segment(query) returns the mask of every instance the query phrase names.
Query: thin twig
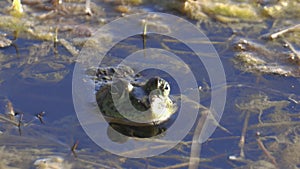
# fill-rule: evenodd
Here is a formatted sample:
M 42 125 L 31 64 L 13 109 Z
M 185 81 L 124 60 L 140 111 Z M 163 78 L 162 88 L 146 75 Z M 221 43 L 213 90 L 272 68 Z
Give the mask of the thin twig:
M 258 145 L 263 152 L 270 161 L 276 166 L 277 166 L 277 163 L 275 157 L 271 155 L 271 154 L 266 148 L 261 140 L 260 135 L 259 131 L 258 133 L 257 131 L 257 141 Z
M 79 142 L 78 139 L 73 145 L 71 148 L 71 151 L 75 158 L 77 158 L 77 155 L 76 150 L 78 146 Z
M 285 122 L 281 122 L 267 123 L 260 124 L 249 126 L 248 130 L 249 129 L 254 129 L 264 127 L 272 127 L 285 126 L 289 126 L 300 125 L 300 122 L 298 121 L 283 121 Z
M 293 30 L 299 27 L 300 25 L 300 24 L 298 24 L 293 26 L 292 26 L 277 32 L 270 35 L 271 40 L 272 39 L 274 39 L 279 38 L 277 37 L 285 33 Z
M 245 156 L 244 152 L 245 138 L 247 130 L 249 120 L 251 112 L 248 111 L 246 114 L 246 115 L 243 127 L 241 136 L 239 144 L 240 149 L 241 147 L 240 153 L 240 157 L 244 158 Z
M 77 160 L 83 163 L 90 164 L 88 165 L 93 165 L 95 167 L 106 168 L 110 169 L 113 167 L 105 165 L 95 162 L 82 159 L 78 158 Z
M 17 125 L 19 133 L 20 137 L 22 134 L 21 127 L 23 123 L 22 121 L 23 119 L 23 115 L 25 114 L 21 113 L 20 116 L 18 123 L 18 127 Z
M 299 51 L 296 50 L 291 43 L 290 43 L 286 40 L 284 40 L 284 44 L 285 42 L 287 46 L 292 52 L 296 57 L 296 59 L 300 60 L 300 55 Z M 295 57 L 292 58 L 295 59 Z
M 208 111 L 210 110 L 205 110 L 201 113 L 201 117 L 198 121 L 198 123 L 195 129 L 192 141 L 191 150 L 190 158 L 189 163 L 189 169 L 197 169 L 199 165 L 200 161 L 200 157 L 201 145 L 199 141 L 202 130 L 206 120 L 210 112 Z
M 135 154 L 141 153 L 150 149 L 152 150 L 161 149 L 166 147 L 170 147 L 172 145 L 166 144 L 162 144 L 160 145 L 148 147 L 143 147 L 138 149 L 134 149 L 130 151 L 123 152 L 119 155 L 125 156 L 129 156 Z
M 86 0 L 85 7 L 85 13 L 90 16 L 92 16 L 92 13 L 90 5 L 90 0 Z
M 43 119 L 43 118 L 45 114 L 45 112 L 43 111 L 35 115 L 39 120 L 41 124 L 45 124 L 44 120 Z
M 180 168 L 184 168 L 188 166 L 189 166 L 190 163 L 186 162 L 187 163 L 182 163 L 169 166 L 161 168 L 158 169 L 173 169 Z
M 214 138 L 209 138 L 207 141 L 207 142 L 214 141 L 226 140 L 237 139 L 241 137 L 239 136 L 230 136 L 226 137 Z
M 20 125 L 19 124 L 18 122 L 12 120 L 7 118 L 8 117 L 4 117 L 4 116 L 0 114 L 0 120 L 2 120 L 10 123 L 16 126 Z
M 145 20 L 142 21 L 144 25 L 142 36 L 143 40 L 143 49 L 147 48 L 146 47 L 146 43 L 147 31 L 147 21 Z M 146 56 L 146 55 L 144 52 L 144 56 Z M 145 52 L 145 50 L 143 51 Z
M 143 34 L 141 34 L 145 37 L 147 34 L 147 21 L 145 20 L 141 21 L 143 22 L 143 26 L 144 26 L 143 30 Z

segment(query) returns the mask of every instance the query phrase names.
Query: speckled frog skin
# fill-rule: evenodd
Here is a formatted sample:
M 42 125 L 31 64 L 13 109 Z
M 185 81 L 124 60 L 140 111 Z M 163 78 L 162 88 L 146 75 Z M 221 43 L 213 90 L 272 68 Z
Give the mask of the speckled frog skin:
M 131 76 L 133 72 L 129 67 L 122 66 L 117 69 L 115 68 L 109 68 L 105 70 L 100 70 L 97 75 L 99 80 L 100 81 L 104 80 L 102 85 L 96 94 L 96 99 L 101 112 L 107 121 L 114 123 L 136 126 L 156 125 L 166 121 L 176 112 L 177 108 L 176 104 L 169 98 L 170 91 L 171 89 L 169 83 L 165 80 L 159 77 L 153 77 L 145 82 L 137 82 L 133 80 L 133 76 Z

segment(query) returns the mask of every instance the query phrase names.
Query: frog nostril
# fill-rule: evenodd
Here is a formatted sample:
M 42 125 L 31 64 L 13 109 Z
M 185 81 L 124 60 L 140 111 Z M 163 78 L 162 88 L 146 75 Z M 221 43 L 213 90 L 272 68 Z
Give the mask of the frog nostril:
M 169 90 L 169 86 L 165 86 L 164 90 L 165 88 L 165 90 Z

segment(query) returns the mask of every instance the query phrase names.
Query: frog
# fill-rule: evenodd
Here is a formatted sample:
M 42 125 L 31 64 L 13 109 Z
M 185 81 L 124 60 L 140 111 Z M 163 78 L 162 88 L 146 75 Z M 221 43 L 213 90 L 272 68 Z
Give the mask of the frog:
M 177 109 L 176 103 L 169 97 L 171 89 L 170 84 L 164 79 L 158 76 L 155 76 L 145 80 L 139 81 L 133 77 L 134 72 L 129 66 L 121 66 L 117 68 L 110 67 L 97 70 L 98 83 L 101 85 L 96 93 L 96 100 L 101 113 L 108 122 L 121 125 L 140 127 L 160 125 L 161 124 L 168 121 L 175 113 Z

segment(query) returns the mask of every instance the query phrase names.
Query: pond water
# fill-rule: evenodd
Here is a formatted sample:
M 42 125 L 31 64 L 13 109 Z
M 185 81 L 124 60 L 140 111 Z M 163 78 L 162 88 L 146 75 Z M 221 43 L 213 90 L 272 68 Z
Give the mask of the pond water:
M 85 2 L 79 0 L 65 1 L 63 5 L 72 6 L 73 11 L 66 7 L 55 8 L 54 1 L 27 1 L 22 1 L 25 15 L 20 18 L 13 16 L 9 11 L 10 4 L 7 0 L 0 3 L 1 9 L 0 14 L 3 19 L 0 23 L 0 35 L 7 34 L 6 38 L 12 40 L 12 44 L 0 49 L 0 113 L 4 118 L 9 100 L 18 114 L 16 124 L 22 113 L 22 123 L 21 128 L 9 121 L 0 119 L 0 168 L 50 168 L 50 164 L 58 168 L 184 168 L 193 167 L 189 162 L 193 136 L 196 124 L 184 139 L 172 149 L 160 155 L 139 159 L 122 157 L 111 153 L 96 145 L 83 130 L 77 118 L 72 99 L 72 79 L 78 53 L 87 39 L 100 27 L 113 20 L 128 14 L 149 11 L 155 11 L 170 13 L 189 20 L 206 34 L 218 52 L 225 71 L 227 95 L 225 109 L 219 126 L 210 138 L 201 145 L 200 161 L 199 168 L 300 168 L 300 119 L 299 57 L 297 50 L 300 46 L 297 9 L 291 8 L 296 14 L 286 11 L 286 4 L 291 3 L 295 6 L 299 6 L 300 2 L 276 1 L 244 2 L 229 1 L 230 8 L 222 2 L 206 1 L 206 6 L 198 1 L 168 1 L 164 2 L 152 1 L 108 1 L 92 0 L 92 16 L 84 14 Z M 110 50 L 104 59 L 104 66 L 115 66 L 131 53 L 144 48 L 158 48 L 173 52 L 188 64 L 195 74 L 200 91 L 201 105 L 209 108 L 211 99 L 211 89 L 219 86 L 210 86 L 208 74 L 203 64 L 185 44 L 171 37 L 155 34 L 148 34 L 146 40 L 140 35 L 130 37 L 120 42 Z M 156 75 L 163 76 L 171 85 L 171 95 L 176 97 L 180 92 L 175 80 L 169 74 L 154 70 L 149 70 L 141 73 L 145 79 Z M 230 11 L 248 8 L 254 11 L 249 11 L 247 16 L 239 16 Z M 45 110 L 41 124 L 37 114 Z M 281 30 L 288 30 L 277 37 L 273 34 Z M 143 150 L 137 149 L 127 153 L 138 153 Z M 193 10 L 187 7 L 190 3 L 194 6 Z M 178 10 L 184 6 L 186 11 Z M 57 35 L 58 43 L 53 41 Z M 39 159 L 45 160 L 43 162 L 35 161 Z M 275 38 L 269 39 L 270 34 Z M 201 5 L 202 9 L 197 8 Z

